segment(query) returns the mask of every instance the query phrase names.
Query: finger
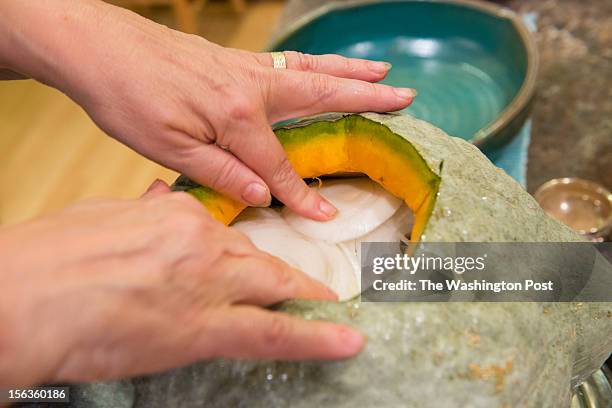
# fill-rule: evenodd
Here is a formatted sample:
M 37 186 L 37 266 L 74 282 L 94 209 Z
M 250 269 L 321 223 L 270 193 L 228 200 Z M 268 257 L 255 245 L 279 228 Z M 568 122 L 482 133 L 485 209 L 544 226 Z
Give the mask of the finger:
M 28 79 L 27 76 L 26 76 L 22 74 L 8 69 L 2 68 L 0 68 L 0 81 L 7 80 L 19 80 Z
M 294 51 L 284 51 L 287 65 L 287 69 L 302 71 L 321 73 L 343 78 L 356 79 L 371 82 L 377 82 L 384 79 L 391 67 L 391 63 L 353 58 L 349 58 L 334 54 L 316 55 L 306 54 Z M 273 61 L 271 53 L 260 53 L 257 58 L 265 67 L 273 67 Z
M 288 160 L 284 150 L 268 124 L 265 117 L 259 120 L 249 121 L 235 121 L 224 137 L 231 151 L 244 163 L 258 174 L 266 183 L 273 195 L 298 214 L 313 219 L 323 221 L 331 219 L 336 213 L 337 209 L 315 190 L 308 187 L 295 171 Z M 252 143 L 245 143 L 244 134 L 252 139 Z
M 337 295 L 322 283 L 300 271 L 291 267 L 281 260 L 265 253 L 258 251 L 258 256 L 244 257 L 230 260 L 227 269 L 235 272 L 224 276 L 229 282 L 223 282 L 223 286 L 238 285 L 235 302 L 264 306 L 272 305 L 285 300 L 300 298 L 302 299 L 329 300 L 333 301 L 337 300 Z
M 170 188 L 163 180 L 156 179 L 146 190 L 142 197 L 152 197 L 172 192 Z
M 232 154 L 213 144 L 202 144 L 198 143 L 194 148 L 183 156 L 179 168 L 185 174 L 193 180 L 203 185 L 208 186 L 250 206 L 269 206 L 271 201 L 271 195 L 267 185 L 262 179 Z
M 398 88 L 381 84 L 373 84 L 368 82 L 334 77 L 329 75 L 314 73 L 309 73 L 287 70 L 276 70 L 270 85 L 270 96 L 268 106 L 269 117 L 274 121 L 326 112 L 362 112 L 367 111 L 384 112 L 401 110 L 411 104 L 417 92 L 410 88 Z
M 249 306 L 235 306 L 226 311 L 220 311 L 210 317 L 206 324 L 207 336 L 210 340 L 210 349 L 215 357 L 262 359 L 300 360 L 309 359 L 342 359 L 352 357 L 362 349 L 365 343 L 364 337 L 354 329 L 337 324 L 318 321 L 306 321 L 277 312 L 268 311 Z

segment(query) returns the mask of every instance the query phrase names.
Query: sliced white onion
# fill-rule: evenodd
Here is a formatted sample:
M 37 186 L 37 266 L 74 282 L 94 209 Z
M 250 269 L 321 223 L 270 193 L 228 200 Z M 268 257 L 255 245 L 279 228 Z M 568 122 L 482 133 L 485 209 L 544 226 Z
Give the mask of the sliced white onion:
M 335 291 L 340 300 L 346 300 L 351 298 L 360 292 L 360 270 L 345 254 L 342 250 L 339 245 L 332 244 L 320 241 L 317 244 L 326 259 L 329 270 L 328 276 L 328 280 L 323 282 L 330 288 Z
M 297 215 L 285 206 L 282 212 L 283 216 L 287 222 L 293 229 L 310 238 L 335 243 L 351 240 L 371 232 L 391 217 L 401 205 L 401 200 L 386 192 L 381 186 L 367 178 L 326 180 L 318 191 L 339 209 L 333 220 L 322 222 L 316 221 Z
M 406 205 L 402 205 L 389 220 L 371 232 L 359 238 L 359 242 L 390 242 L 405 241 L 407 235 L 409 235 L 412 229 L 414 222 L 413 212 Z
M 287 209 L 280 211 L 267 208 L 246 208 L 234 222 L 233 227 L 248 236 L 257 248 L 276 256 L 292 266 L 327 285 L 339 295 L 340 300 L 346 300 L 360 293 L 360 276 L 361 242 L 394 242 L 398 245 L 412 229 L 413 215 L 409 208 L 369 179 L 362 178 L 327 181 L 321 189 L 322 194 L 339 208 L 339 212 L 335 219 L 325 223 L 308 220 L 294 214 Z
M 250 209 L 245 210 L 246 214 L 237 219 L 232 227 L 248 236 L 256 247 L 281 259 L 290 265 L 305 272 L 310 276 L 324 283 L 331 280 L 329 275 L 331 270 L 328 266 L 329 262 L 317 245 L 305 237 L 293 231 L 277 212 L 271 209 Z M 257 215 L 262 216 L 258 220 Z
M 414 221 L 414 217 L 412 211 L 407 206 L 403 204 L 392 217 L 377 228 L 369 233 L 363 236 L 353 240 L 346 241 L 340 244 L 346 253 L 353 254 L 358 263 L 362 259 L 361 248 L 361 243 L 366 242 L 378 242 L 397 243 L 399 249 L 399 242 L 407 240 L 406 236 L 411 232 Z
M 256 247 L 277 257 L 323 283 L 336 292 L 341 300 L 349 299 L 359 293 L 358 266 L 348 259 L 339 246 L 324 242 L 315 242 L 291 229 L 277 211 L 271 209 L 253 208 L 247 208 L 234 223 L 232 227 L 248 236 Z

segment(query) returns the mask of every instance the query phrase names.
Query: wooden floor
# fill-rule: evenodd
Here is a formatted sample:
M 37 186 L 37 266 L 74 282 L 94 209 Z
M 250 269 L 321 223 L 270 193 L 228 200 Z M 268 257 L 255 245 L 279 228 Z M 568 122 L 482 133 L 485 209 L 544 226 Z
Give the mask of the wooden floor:
M 139 196 L 154 178 L 159 178 L 171 182 L 176 177 L 175 173 L 141 157 L 103 134 L 80 108 L 61 93 L 32 81 L 0 82 L 0 224 L 14 223 L 61 208 L 75 201 L 90 197 L 101 196 L 126 198 Z M 204 8 L 200 23 L 201 32 L 206 38 L 227 46 L 252 50 L 263 50 L 282 9 L 282 1 L 249 1 L 249 9 L 239 17 L 223 2 L 214 2 Z M 167 11 L 160 9 L 142 13 L 171 26 L 172 21 Z

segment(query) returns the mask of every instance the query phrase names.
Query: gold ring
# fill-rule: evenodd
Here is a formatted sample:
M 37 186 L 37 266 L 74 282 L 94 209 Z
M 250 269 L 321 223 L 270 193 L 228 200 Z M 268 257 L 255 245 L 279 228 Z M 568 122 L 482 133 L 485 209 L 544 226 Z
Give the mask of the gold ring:
M 271 54 L 273 61 L 273 68 L 276 69 L 286 69 L 287 67 L 286 58 L 283 52 L 272 52 L 269 54 Z

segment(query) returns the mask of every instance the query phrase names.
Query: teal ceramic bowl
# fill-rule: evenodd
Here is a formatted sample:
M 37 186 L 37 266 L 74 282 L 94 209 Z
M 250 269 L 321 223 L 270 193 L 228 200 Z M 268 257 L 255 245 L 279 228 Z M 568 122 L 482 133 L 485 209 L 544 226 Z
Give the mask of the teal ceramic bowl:
M 399 1 L 330 3 L 305 16 L 279 36 L 269 49 L 274 50 L 294 50 L 314 54 L 335 53 L 348 56 L 389 62 L 394 66 L 384 82 L 396 86 L 417 88 L 419 95 L 406 111 L 441 128 L 450 134 L 471 141 L 485 151 L 495 150 L 515 136 L 526 119 L 534 91 L 537 68 L 536 48 L 529 32 L 519 17 L 512 12 L 495 4 L 466 0 L 418 1 Z

